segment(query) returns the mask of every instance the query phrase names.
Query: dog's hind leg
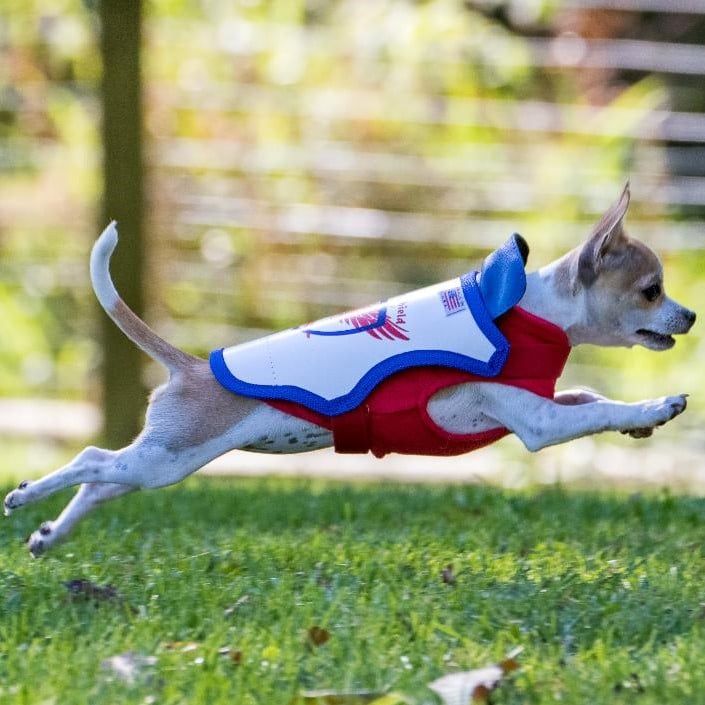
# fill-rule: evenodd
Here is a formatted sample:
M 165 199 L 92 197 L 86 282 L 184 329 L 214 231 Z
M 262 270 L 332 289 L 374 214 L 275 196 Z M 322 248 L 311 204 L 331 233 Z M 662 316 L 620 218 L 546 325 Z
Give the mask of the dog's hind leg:
M 239 411 L 232 395 L 219 423 L 208 428 L 204 417 L 220 410 L 212 405 L 202 404 L 197 411 L 191 406 L 191 415 L 184 412 L 189 407 L 183 387 L 175 381 L 153 395 L 145 429 L 131 445 L 116 451 L 88 446 L 65 466 L 35 481 L 24 481 L 5 497 L 4 506 L 6 514 L 22 506 L 41 500 L 62 489 L 86 483 L 116 484 L 138 488 L 157 488 L 177 483 L 226 451 L 253 443 L 257 435 L 262 433 L 261 424 L 249 417 L 253 404 L 246 404 Z M 259 413 L 264 423 L 279 420 L 282 425 L 288 416 L 271 408 L 260 406 Z M 172 406 L 180 408 L 181 414 L 168 414 L 164 412 Z
M 116 477 L 115 466 L 120 464 L 117 459 L 121 456 L 121 451 L 112 451 L 88 446 L 77 455 L 73 460 L 63 467 L 35 481 L 22 481 L 16 489 L 5 496 L 4 505 L 5 514 L 9 515 L 13 509 L 42 499 L 64 488 L 93 481 L 98 482 L 120 482 L 120 484 L 131 484 L 122 482 Z M 106 475 L 111 475 L 116 478 L 108 481 Z
M 153 488 L 166 486 L 179 481 L 199 468 L 209 460 L 222 452 L 209 453 L 210 448 L 171 450 L 147 433 L 139 437 L 129 446 L 118 451 L 106 450 L 90 446 L 83 450 L 67 465 L 35 481 L 24 481 L 4 498 L 4 507 L 6 515 L 20 507 L 43 499 L 65 488 L 86 483 L 112 483 L 139 488 Z
M 69 503 L 55 520 L 45 522 L 31 535 L 27 541 L 28 548 L 33 556 L 38 556 L 62 540 L 72 531 L 74 526 L 87 514 L 105 502 L 136 490 L 133 486 L 128 485 L 104 483 L 88 483 L 82 485 Z
M 206 454 L 196 449 L 180 453 L 173 452 L 148 438 L 142 438 L 120 451 L 110 451 L 89 446 L 65 466 L 35 481 L 24 481 L 4 498 L 4 511 L 8 516 L 14 509 L 39 501 L 65 488 L 87 483 L 116 484 L 131 488 L 156 488 L 176 483 L 198 469 L 218 453 Z

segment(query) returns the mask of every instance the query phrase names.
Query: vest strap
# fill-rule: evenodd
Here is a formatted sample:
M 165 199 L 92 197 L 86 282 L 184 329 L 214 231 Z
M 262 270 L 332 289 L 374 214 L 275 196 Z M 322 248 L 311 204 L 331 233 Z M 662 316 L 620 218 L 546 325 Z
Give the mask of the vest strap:
M 365 403 L 360 405 L 355 409 L 340 416 L 332 417 L 331 429 L 333 433 L 335 452 L 347 454 L 364 454 L 370 451 L 370 430 L 369 426 L 370 410 L 369 405 Z

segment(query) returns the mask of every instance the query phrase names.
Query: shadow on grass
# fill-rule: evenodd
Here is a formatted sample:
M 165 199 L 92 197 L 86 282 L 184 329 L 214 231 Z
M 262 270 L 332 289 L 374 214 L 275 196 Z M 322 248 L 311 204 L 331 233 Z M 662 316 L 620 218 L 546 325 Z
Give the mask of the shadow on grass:
M 513 529 L 532 532 L 535 527 L 546 539 L 584 541 L 587 534 L 599 534 L 601 528 L 620 522 L 624 528 L 652 532 L 666 531 L 673 525 L 701 526 L 705 520 L 705 499 L 687 496 L 674 496 L 666 492 L 626 494 L 565 490 L 559 487 L 519 491 L 484 486 L 422 485 L 387 483 L 345 483 L 282 479 L 258 480 L 199 478 L 179 487 L 141 493 L 126 500 L 123 506 L 152 527 L 163 526 L 170 516 L 181 517 L 193 527 L 205 530 L 214 525 L 230 525 L 233 529 L 245 528 L 264 533 L 299 528 L 324 528 L 330 525 L 348 525 L 358 530 L 397 532 L 415 526 L 438 534 L 465 530 L 473 524 L 481 524 L 502 533 Z M 206 512 L 192 510 L 207 507 Z
M 445 486 L 375 483 L 341 483 L 317 480 L 216 478 L 199 477 L 170 488 L 138 492 L 98 508 L 82 525 L 103 528 L 108 524 L 114 529 L 121 524 L 151 535 L 187 527 L 192 534 L 202 534 L 205 540 L 212 532 L 253 532 L 263 535 L 304 530 L 325 530 L 332 526 L 358 532 L 378 532 L 390 541 L 411 531 L 437 537 L 482 535 L 482 544 L 490 551 L 506 545 L 509 536 L 529 550 L 534 544 L 555 541 L 579 544 L 587 552 L 625 544 L 648 551 L 657 548 L 666 537 L 673 538 L 673 531 L 686 531 L 705 525 L 705 499 L 659 493 L 625 495 L 611 492 L 568 491 L 558 487 L 516 492 L 485 486 Z M 38 522 L 55 516 L 72 496 L 73 490 L 18 511 L 3 524 L 4 533 L 32 530 Z

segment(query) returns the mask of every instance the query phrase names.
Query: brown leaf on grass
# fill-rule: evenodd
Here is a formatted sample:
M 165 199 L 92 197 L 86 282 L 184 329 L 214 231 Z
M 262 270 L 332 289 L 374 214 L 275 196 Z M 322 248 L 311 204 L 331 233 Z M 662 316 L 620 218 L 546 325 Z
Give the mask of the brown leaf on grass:
M 238 609 L 249 602 L 250 598 L 248 594 L 244 594 L 232 605 L 224 609 L 224 616 L 230 616 L 234 614 Z
M 75 579 L 63 583 L 69 593 L 70 599 L 76 601 L 109 601 L 117 599 L 120 597 L 115 587 L 111 585 L 100 586 L 88 580 L 82 579 Z
M 231 662 L 236 665 L 239 665 L 242 661 L 243 656 L 242 651 L 238 650 L 234 650 L 229 647 L 222 647 L 218 649 L 218 655 L 228 657 Z
M 310 642 L 315 646 L 321 646 L 328 642 L 331 637 L 330 632 L 320 626 L 314 625 L 308 629 L 307 635 Z
M 129 684 L 135 683 L 140 676 L 144 675 L 147 668 L 156 664 L 157 660 L 155 656 L 145 656 L 131 652 L 127 652 L 109 658 L 102 661 L 101 666 L 104 670 L 111 672 L 117 679 Z
M 456 585 L 456 577 L 453 568 L 453 564 L 447 564 L 441 572 L 441 576 L 443 583 L 450 585 Z
M 428 687 L 439 695 L 444 705 L 468 705 L 472 702 L 486 702 L 491 692 L 497 688 L 505 675 L 518 669 L 519 665 L 516 659 L 522 648 L 511 651 L 504 660 L 497 664 L 474 670 L 446 675 L 430 683 Z
M 495 689 L 505 673 L 497 665 L 465 672 L 453 673 L 437 679 L 429 684 L 429 688 L 438 694 L 445 705 L 467 705 L 472 701 L 481 701 L 486 699 L 490 692 Z
M 193 651 L 199 648 L 201 644 L 197 642 L 175 641 L 173 642 L 168 642 L 163 644 L 163 646 L 166 650 L 183 652 L 185 653 Z
M 499 666 L 503 671 L 504 674 L 507 674 L 517 670 L 520 668 L 520 664 L 512 655 L 508 655 L 503 661 L 499 662 Z

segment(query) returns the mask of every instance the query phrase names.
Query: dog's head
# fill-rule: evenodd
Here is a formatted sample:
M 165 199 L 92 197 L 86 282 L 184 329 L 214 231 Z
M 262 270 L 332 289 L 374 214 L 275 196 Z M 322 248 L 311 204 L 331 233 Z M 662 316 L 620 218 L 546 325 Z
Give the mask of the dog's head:
M 576 265 L 573 269 L 574 283 L 583 291 L 586 321 L 590 331 L 590 342 L 602 345 L 630 347 L 637 344 L 653 350 L 667 350 L 675 344 L 673 335 L 687 333 L 695 322 L 696 314 L 667 296 L 664 289 L 662 264 L 656 254 L 644 244 L 629 237 L 624 230 L 624 219 L 631 199 L 627 183 L 618 201 L 609 208 L 595 227 L 590 237 L 574 254 Z

